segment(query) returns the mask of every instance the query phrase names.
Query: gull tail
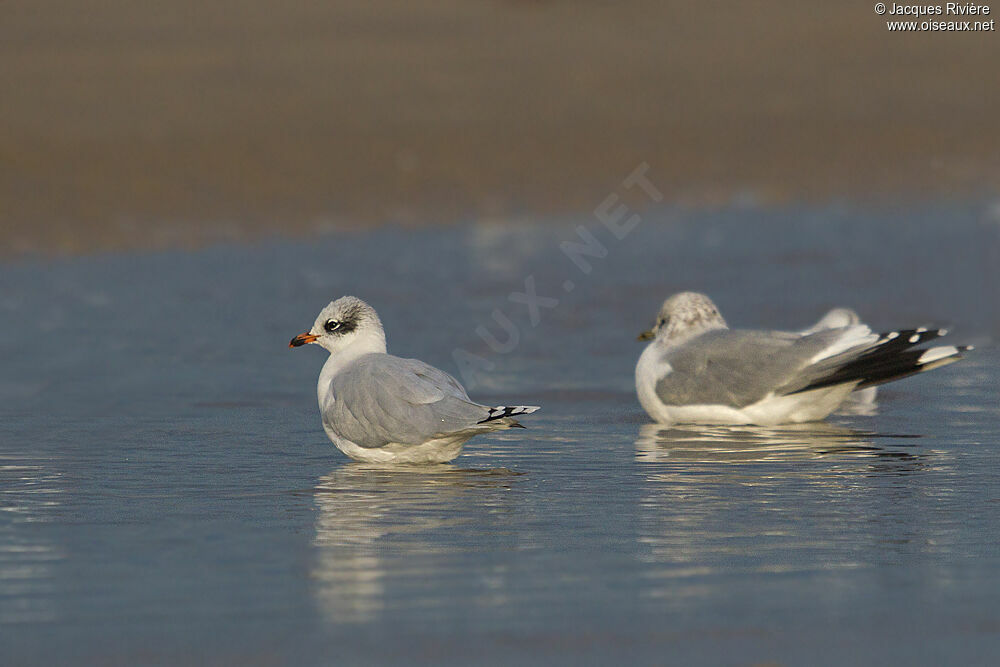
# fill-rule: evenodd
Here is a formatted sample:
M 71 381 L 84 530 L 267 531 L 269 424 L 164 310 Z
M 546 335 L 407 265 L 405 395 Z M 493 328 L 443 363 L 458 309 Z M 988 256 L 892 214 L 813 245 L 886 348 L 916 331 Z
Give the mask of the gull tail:
M 816 378 L 812 382 L 789 393 L 796 393 L 851 382 L 857 382 L 857 389 L 874 386 L 950 364 L 962 358 L 965 352 L 972 350 L 973 346 L 939 346 L 927 348 L 916 348 L 915 346 L 945 335 L 947 330 L 922 328 L 882 333 L 873 345 L 854 354 Z
M 488 408 L 489 412 L 486 418 L 476 423 L 482 424 L 493 422 L 499 422 L 504 419 L 507 428 L 525 428 L 519 423 L 513 417 L 532 413 L 540 409 L 540 406 L 497 406 Z
M 863 388 L 878 385 L 904 377 L 934 369 L 957 361 L 962 358 L 963 353 L 972 350 L 972 346 L 960 345 L 958 346 L 941 346 L 923 349 L 910 350 L 901 354 L 892 363 L 885 363 L 879 368 L 870 370 L 865 374 L 865 379 L 857 388 Z

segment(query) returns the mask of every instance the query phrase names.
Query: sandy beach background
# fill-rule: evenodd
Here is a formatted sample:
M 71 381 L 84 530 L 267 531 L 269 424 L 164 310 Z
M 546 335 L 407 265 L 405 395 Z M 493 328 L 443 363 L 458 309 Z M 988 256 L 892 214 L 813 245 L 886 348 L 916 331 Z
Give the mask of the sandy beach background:
M 998 33 L 890 33 L 871 4 L 777 1 L 755 3 L 470 1 L 448 0 L 274 3 L 257 0 L 151 2 L 34 0 L 5 4 L 0 29 L 0 253 L 5 254 L 196 246 L 207 242 L 376 224 L 452 223 L 488 217 L 538 217 L 592 210 L 641 161 L 671 202 L 710 206 L 747 199 L 764 204 L 803 200 L 901 201 L 992 195 L 1000 184 L 1000 98 Z

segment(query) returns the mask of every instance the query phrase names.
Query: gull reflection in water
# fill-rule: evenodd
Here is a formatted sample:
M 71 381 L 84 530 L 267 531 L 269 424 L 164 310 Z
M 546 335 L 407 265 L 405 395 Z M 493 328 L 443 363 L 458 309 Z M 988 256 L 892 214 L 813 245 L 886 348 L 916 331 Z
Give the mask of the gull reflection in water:
M 519 473 L 502 468 L 481 470 L 464 469 L 446 464 L 431 466 L 382 466 L 350 462 L 322 477 L 315 491 L 317 511 L 313 577 L 316 582 L 316 595 L 321 611 L 331 623 L 357 623 L 371 621 L 384 609 L 394 583 L 420 582 L 430 561 L 458 550 L 460 545 L 436 538 L 438 530 L 469 524 L 503 503 L 499 499 Z
M 693 596 L 725 593 L 717 577 L 841 570 L 863 567 L 866 559 L 860 555 L 867 544 L 880 544 L 886 533 L 921 528 L 904 524 L 911 520 L 905 510 L 912 488 L 900 478 L 933 465 L 927 453 L 910 453 L 873 444 L 879 437 L 904 438 L 856 431 L 826 422 L 775 427 L 643 425 L 635 444 L 637 461 L 642 462 L 642 487 L 637 526 L 640 556 L 648 567 L 649 585 L 643 593 L 666 604 L 679 604 Z
M 65 553 L 44 537 L 34 524 L 50 522 L 62 503 L 62 474 L 24 457 L 5 455 L 0 458 L 0 515 L 2 521 L 0 533 L 0 625 L 28 622 L 48 622 L 56 619 L 54 578 L 56 565 L 65 559 Z
M 683 461 L 741 463 L 789 461 L 799 459 L 814 459 L 833 456 L 842 457 L 913 459 L 912 455 L 902 452 L 888 451 L 870 442 L 877 434 L 858 431 L 823 422 L 770 427 L 713 425 L 676 425 L 646 424 L 642 426 L 635 444 L 637 460 L 647 462 Z

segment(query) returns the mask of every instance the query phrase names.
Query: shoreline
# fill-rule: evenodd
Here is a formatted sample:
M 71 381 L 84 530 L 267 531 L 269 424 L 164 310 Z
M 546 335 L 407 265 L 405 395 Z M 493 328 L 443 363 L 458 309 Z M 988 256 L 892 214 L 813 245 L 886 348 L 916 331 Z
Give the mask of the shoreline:
M 827 201 L 912 201 L 988 196 L 1000 191 L 1000 88 L 985 85 L 1000 54 L 995 33 L 890 35 L 870 7 L 805 7 L 791 1 L 691 10 L 686 3 L 643 0 L 621 7 L 597 3 L 431 0 L 330 3 L 308 0 L 275 16 L 264 0 L 250 0 L 235 10 L 182 0 L 168 12 L 115 0 L 88 9 L 68 0 L 53 0 L 34 12 L 16 12 L 0 26 L 0 86 L 16 92 L 0 110 L 0 123 L 11 130 L 0 140 L 0 255 L 197 246 L 215 239 L 307 234 L 321 226 L 436 225 L 488 217 L 545 217 L 591 211 L 642 161 L 669 202 L 711 206 L 747 199 L 762 204 Z
M 11 266 L 20 263 L 104 256 L 108 257 L 198 251 L 206 249 L 271 244 L 292 244 L 382 233 L 436 232 L 503 226 L 517 229 L 570 228 L 579 224 L 601 228 L 603 224 L 595 209 L 604 197 L 600 197 L 588 208 L 547 213 L 471 216 L 449 219 L 402 222 L 394 219 L 379 222 L 304 220 L 282 226 L 261 224 L 214 223 L 204 224 L 188 221 L 161 228 L 141 225 L 117 226 L 117 235 L 111 239 L 92 239 L 89 245 L 68 248 L 59 245 L 5 248 L 0 244 L 0 264 Z M 806 217 L 827 211 L 862 217 L 874 214 L 902 218 L 936 209 L 944 212 L 971 211 L 987 224 L 995 224 L 1000 235 L 1000 201 L 995 194 L 982 192 L 959 196 L 927 196 L 900 198 L 889 196 L 849 199 L 841 197 L 811 200 L 762 201 L 747 194 L 730 198 L 653 202 L 623 197 L 618 201 L 627 207 L 629 215 L 638 213 L 644 225 L 674 224 L 678 219 L 744 212 L 754 218 L 762 214 L 779 216 L 789 225 L 796 225 L 794 214 L 799 213 Z M 948 219 L 942 218 L 940 224 L 948 224 Z

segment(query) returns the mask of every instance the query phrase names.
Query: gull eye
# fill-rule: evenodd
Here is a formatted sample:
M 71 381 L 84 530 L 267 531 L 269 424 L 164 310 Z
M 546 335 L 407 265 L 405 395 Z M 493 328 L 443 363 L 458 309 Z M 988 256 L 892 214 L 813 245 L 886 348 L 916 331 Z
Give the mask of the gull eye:
M 327 332 L 332 333 L 336 331 L 341 327 L 342 323 L 339 321 L 333 319 L 329 319 L 324 325 L 324 328 Z
M 665 325 L 666 323 L 666 318 L 660 317 L 657 321 L 656 325 L 657 327 L 661 327 Z

